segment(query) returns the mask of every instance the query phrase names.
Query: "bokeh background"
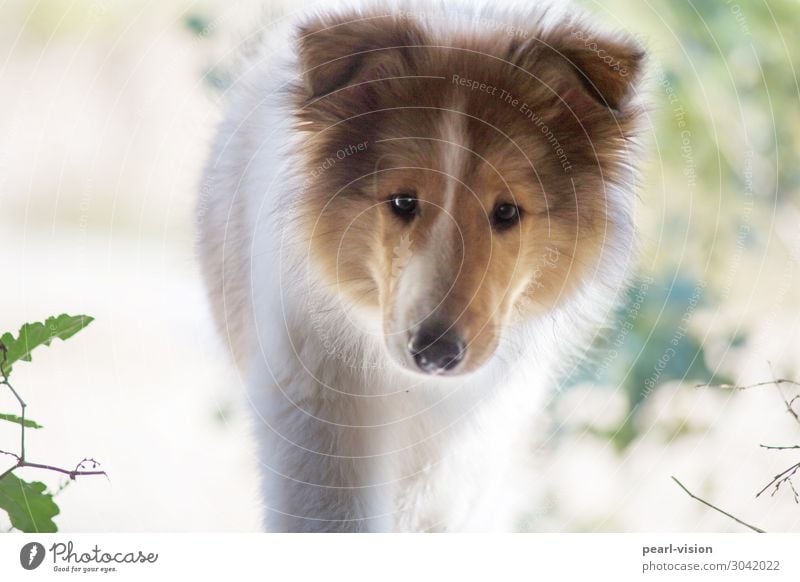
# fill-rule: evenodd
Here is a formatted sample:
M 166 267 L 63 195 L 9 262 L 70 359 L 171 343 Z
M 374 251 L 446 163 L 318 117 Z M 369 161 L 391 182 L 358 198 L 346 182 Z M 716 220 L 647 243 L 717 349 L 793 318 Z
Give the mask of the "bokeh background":
M 268 23 L 305 2 L 235 1 L 6 0 L 0 12 L 0 333 L 60 312 L 92 314 L 97 320 L 69 342 L 38 350 L 32 363 L 15 367 L 15 385 L 29 403 L 28 413 L 46 428 L 29 432 L 28 457 L 68 467 L 87 455 L 102 461 L 111 478 L 83 478 L 58 491 L 60 531 L 246 531 L 259 529 L 257 472 L 243 383 L 216 339 L 193 255 L 193 205 L 199 174 L 226 90 L 235 78 L 236 51 L 255 33 L 269 34 Z M 700 2 L 691 0 L 585 0 L 579 3 L 604 23 L 636 33 L 651 51 L 646 145 L 650 153 L 637 211 L 643 241 L 637 279 L 613 326 L 597 342 L 592 359 L 575 368 L 555 390 L 544 422 L 531 430 L 531 456 L 541 485 L 530 491 L 531 509 L 519 518 L 520 531 L 742 531 L 741 526 L 687 497 L 669 477 L 675 475 L 695 493 L 749 522 L 771 531 L 800 531 L 800 509 L 789 483 L 774 495 L 754 496 L 774 475 L 800 460 L 798 450 L 770 451 L 758 445 L 800 445 L 800 429 L 783 402 L 799 393 L 788 383 L 739 390 L 698 384 L 750 384 L 780 378 L 800 380 L 800 96 L 798 81 L 800 5 L 794 0 Z M 14 448 L 17 427 L 0 421 L 0 449 Z M 59 489 L 62 478 L 29 469 L 19 473 Z M 14 398 L 0 390 L 0 411 L 15 412 Z

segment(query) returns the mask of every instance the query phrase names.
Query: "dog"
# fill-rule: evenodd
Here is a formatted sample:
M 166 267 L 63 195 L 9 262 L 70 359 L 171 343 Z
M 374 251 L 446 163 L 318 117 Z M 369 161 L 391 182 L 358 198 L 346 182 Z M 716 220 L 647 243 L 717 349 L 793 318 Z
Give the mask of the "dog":
M 341 3 L 292 16 L 251 49 L 227 97 L 227 108 L 203 177 L 198 206 L 199 252 L 215 320 L 247 382 L 261 467 L 265 528 L 272 532 L 513 531 L 530 492 L 519 474 L 528 461 L 532 426 L 561 373 L 584 353 L 625 292 L 635 254 L 634 200 L 642 149 L 644 49 L 630 35 L 601 31 L 585 16 L 536 8 L 452 0 L 447 3 Z

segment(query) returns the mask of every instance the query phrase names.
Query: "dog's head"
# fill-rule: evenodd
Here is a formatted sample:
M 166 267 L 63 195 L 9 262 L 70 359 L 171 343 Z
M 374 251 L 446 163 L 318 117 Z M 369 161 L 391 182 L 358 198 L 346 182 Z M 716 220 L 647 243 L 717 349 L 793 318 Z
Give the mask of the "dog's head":
M 342 297 L 382 318 L 386 346 L 395 363 L 415 372 L 451 375 L 472 372 L 490 360 L 509 324 L 550 311 L 590 277 L 604 276 L 594 271 L 606 246 L 620 232 L 630 232 L 628 205 L 615 199 L 631 162 L 628 146 L 640 112 L 634 92 L 644 54 L 632 41 L 594 33 L 574 23 L 517 30 L 514 36 L 500 33 L 436 35 L 427 24 L 400 16 L 359 16 L 315 19 L 300 30 L 298 43 L 302 80 L 296 87 L 297 122 L 306 139 L 303 209 L 312 258 Z

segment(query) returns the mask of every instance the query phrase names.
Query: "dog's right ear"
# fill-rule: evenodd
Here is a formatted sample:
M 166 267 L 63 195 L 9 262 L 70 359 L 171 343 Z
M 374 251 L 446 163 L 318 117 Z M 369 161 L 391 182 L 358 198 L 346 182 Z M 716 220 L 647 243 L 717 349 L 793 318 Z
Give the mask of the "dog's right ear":
M 367 18 L 355 13 L 349 16 L 319 17 L 300 26 L 298 33 L 298 49 L 303 78 L 305 100 L 317 99 L 346 86 L 378 79 L 402 72 L 410 64 L 412 48 L 422 44 L 422 37 L 414 22 L 391 15 Z
M 579 28 L 577 24 L 568 23 L 553 28 L 540 37 L 535 36 L 523 42 L 512 43 L 511 62 L 534 74 L 535 79 L 561 95 L 562 100 L 579 116 L 600 106 L 619 113 L 636 93 L 644 66 L 645 54 L 642 46 L 632 38 L 595 31 L 588 27 Z

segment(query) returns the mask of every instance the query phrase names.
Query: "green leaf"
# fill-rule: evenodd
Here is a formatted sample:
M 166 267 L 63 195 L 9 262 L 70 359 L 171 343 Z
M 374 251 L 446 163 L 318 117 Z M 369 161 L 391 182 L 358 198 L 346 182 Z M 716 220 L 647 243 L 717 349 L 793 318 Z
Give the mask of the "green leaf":
M 0 508 L 8 513 L 12 526 L 17 529 L 27 533 L 51 533 L 57 531 L 57 526 L 51 519 L 59 513 L 59 508 L 53 500 L 52 494 L 48 493 L 44 484 L 40 482 L 27 482 L 18 478 L 13 474 L 8 474 L 0 480 Z
M 11 414 L 6 414 L 0 413 L 0 420 L 3 420 L 18 424 L 24 425 L 27 428 L 31 428 L 36 429 L 43 428 L 43 426 L 32 420 L 28 419 L 23 419 L 18 416 Z
M 70 338 L 93 321 L 92 317 L 83 315 L 73 316 L 63 314 L 56 317 L 50 317 L 44 322 L 25 323 L 20 329 L 18 335 L 15 339 L 10 332 L 0 337 L 0 341 L 6 348 L 6 360 L 2 364 L 2 373 L 6 376 L 10 375 L 14 363 L 18 361 L 31 361 L 31 351 L 41 345 L 49 346 L 52 340 L 56 338 L 63 340 Z

